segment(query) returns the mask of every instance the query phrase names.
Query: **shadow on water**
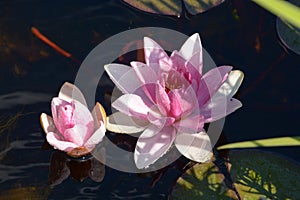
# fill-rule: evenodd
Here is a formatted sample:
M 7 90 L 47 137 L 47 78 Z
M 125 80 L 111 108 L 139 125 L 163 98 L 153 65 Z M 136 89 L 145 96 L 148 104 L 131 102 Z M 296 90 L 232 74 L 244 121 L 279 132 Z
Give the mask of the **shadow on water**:
M 91 175 L 93 166 L 100 166 L 90 160 L 85 163 L 73 161 L 63 155 L 56 155 L 59 159 L 54 159 L 57 152 L 45 144 L 45 136 L 39 124 L 39 116 L 41 112 L 50 113 L 50 101 L 57 93 L 62 83 L 66 81 L 73 82 L 80 65 L 62 56 L 34 36 L 30 31 L 33 25 L 79 60 L 83 60 L 88 53 L 100 42 L 113 35 L 126 30 L 146 26 L 157 26 L 177 30 L 188 35 L 199 31 L 204 46 L 217 65 L 229 64 L 244 71 L 246 77 L 237 97 L 243 102 L 243 108 L 227 118 L 224 131 L 229 142 L 274 137 L 299 135 L 298 114 L 300 110 L 298 88 L 297 63 L 300 63 L 300 57 L 283 49 L 277 37 L 275 26 L 276 18 L 252 3 L 236 0 L 229 0 L 217 7 L 205 13 L 181 18 L 155 15 L 138 11 L 123 3 L 114 0 L 102 2 L 96 1 L 83 2 L 66 0 L 62 2 L 56 1 L 49 3 L 31 0 L 15 0 L 0 2 L 0 79 L 0 153 L 0 196 L 9 199 L 21 199 L 25 198 L 38 199 L 95 199 L 100 197 L 104 199 L 167 199 L 172 185 L 183 171 L 187 160 L 181 158 L 169 166 L 154 173 L 140 174 L 123 173 L 102 165 L 96 176 Z M 103 76 L 101 86 L 96 95 L 97 100 L 109 108 L 107 99 L 113 87 L 107 76 Z M 299 161 L 299 148 L 281 148 L 272 150 Z M 61 177 L 52 179 L 51 169 L 59 170 Z M 85 171 L 76 175 L 78 165 L 84 165 Z M 283 54 L 282 60 L 277 59 Z

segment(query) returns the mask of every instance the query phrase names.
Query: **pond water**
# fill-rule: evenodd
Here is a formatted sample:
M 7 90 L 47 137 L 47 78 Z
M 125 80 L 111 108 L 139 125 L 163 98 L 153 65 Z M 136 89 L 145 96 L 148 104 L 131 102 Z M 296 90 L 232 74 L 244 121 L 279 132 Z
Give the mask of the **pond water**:
M 84 162 L 80 160 L 72 160 L 63 154 L 54 150 L 45 142 L 45 135 L 39 123 L 39 117 L 42 112 L 50 113 L 50 102 L 52 97 L 56 96 L 61 85 L 66 81 L 73 83 L 81 62 L 95 46 L 107 38 L 123 31 L 140 27 L 162 27 L 172 29 L 190 35 L 196 32 L 200 33 L 203 45 L 217 65 L 228 64 L 245 72 L 245 79 L 237 97 L 243 102 L 243 107 L 235 113 L 227 117 L 224 132 L 227 142 L 232 142 L 286 136 L 297 136 L 300 128 L 299 121 L 300 101 L 298 76 L 300 56 L 288 50 L 280 43 L 276 30 L 276 17 L 249 1 L 230 0 L 204 13 L 193 16 L 185 13 L 180 17 L 160 16 L 139 11 L 117 0 L 103 1 L 53 1 L 48 3 L 34 0 L 13 0 L 0 2 L 0 140 L 0 199 L 7 199 L 167 199 L 174 184 L 188 162 L 185 158 L 178 159 L 175 163 L 154 173 L 137 174 L 121 172 L 103 165 L 93 158 L 89 158 Z M 75 59 L 70 59 L 61 55 L 45 44 L 31 33 L 31 26 L 36 27 L 51 39 L 72 54 Z M 102 103 L 110 114 L 108 97 L 114 87 L 106 75 L 102 77 L 95 99 Z M 300 147 L 291 148 L 274 148 L 267 149 L 300 163 Z M 124 58 L 116 61 L 126 63 L 131 60 L 136 60 L 136 53 Z M 129 139 L 122 135 L 121 141 Z

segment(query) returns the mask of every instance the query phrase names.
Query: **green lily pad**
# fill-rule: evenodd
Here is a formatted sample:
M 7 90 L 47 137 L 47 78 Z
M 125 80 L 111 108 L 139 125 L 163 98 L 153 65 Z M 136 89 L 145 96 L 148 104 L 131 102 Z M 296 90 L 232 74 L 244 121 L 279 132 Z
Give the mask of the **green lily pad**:
M 262 139 L 250 141 L 239 142 L 227 144 L 220 146 L 217 149 L 219 150 L 224 149 L 228 149 L 247 148 L 252 148 L 271 147 L 296 146 L 300 146 L 300 138 L 299 136 L 295 136 L 293 137 L 282 137 L 274 138 Z
M 206 11 L 224 2 L 226 0 L 184 0 L 184 1 L 186 8 L 190 14 L 195 15 L 199 13 L 205 12 Z
M 231 170 L 230 171 L 231 176 L 236 188 L 242 199 L 246 200 L 259 199 L 286 199 L 298 199 L 300 195 L 299 186 L 300 188 L 300 176 L 299 165 L 285 158 L 275 154 L 267 152 L 255 150 L 236 150 L 229 153 Z M 224 179 L 223 175 L 219 172 L 217 167 L 212 163 L 207 163 L 203 164 L 197 164 L 188 170 L 177 181 L 170 196 L 170 199 L 237 199 L 237 198 L 234 192 L 228 189 L 223 181 Z
M 177 16 L 179 17 L 182 11 L 182 5 L 181 0 L 128 0 L 123 0 L 123 1 L 136 8 L 143 11 L 155 14 L 170 15 Z M 189 13 L 193 15 L 207 11 L 207 10 L 220 4 L 226 0 L 183 0 L 185 6 Z
M 279 18 L 277 18 L 276 26 L 277 28 L 277 32 L 281 41 L 285 47 L 300 55 L 300 29 L 283 20 Z M 300 7 L 300 0 L 291 0 L 290 2 L 299 7 Z

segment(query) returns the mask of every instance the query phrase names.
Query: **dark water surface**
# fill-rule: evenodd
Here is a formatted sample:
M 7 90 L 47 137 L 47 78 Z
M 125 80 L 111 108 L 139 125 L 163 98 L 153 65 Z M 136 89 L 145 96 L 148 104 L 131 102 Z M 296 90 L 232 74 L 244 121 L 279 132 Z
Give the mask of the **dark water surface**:
M 47 36 L 69 52 L 80 61 L 100 42 L 117 33 L 135 28 L 151 26 L 169 28 L 190 35 L 195 32 L 200 32 L 203 45 L 217 65 L 228 64 L 245 72 L 245 79 L 237 97 L 243 102 L 243 107 L 235 113 L 226 118 L 224 133 L 229 142 L 285 136 L 299 136 L 299 113 L 300 109 L 299 76 L 300 56 L 284 49 L 278 38 L 275 25 L 276 17 L 249 1 L 229 1 L 205 13 L 194 16 L 183 14 L 180 18 L 148 14 L 134 9 L 117 0 L 103 1 L 53 1 L 13 0 L 0 2 L 0 148 L 0 199 L 167 199 L 172 186 L 187 162 L 183 157 L 168 167 L 155 173 L 143 174 L 133 174 L 121 172 L 102 165 L 93 159 L 83 162 L 71 160 L 63 154 L 53 150 L 45 141 L 45 136 L 38 121 L 41 111 L 50 114 L 50 102 L 52 97 L 56 96 L 60 87 L 65 81 L 74 82 L 80 63 L 62 56 L 34 36 L 30 31 L 32 26 L 36 27 Z M 114 86 L 104 75 L 97 92 L 96 99 L 108 108 L 109 103 L 103 94 L 109 94 Z M 300 147 L 291 148 L 274 148 L 268 149 L 300 162 Z M 133 57 L 127 60 L 136 60 L 135 53 Z M 127 62 L 118 59 L 117 62 Z

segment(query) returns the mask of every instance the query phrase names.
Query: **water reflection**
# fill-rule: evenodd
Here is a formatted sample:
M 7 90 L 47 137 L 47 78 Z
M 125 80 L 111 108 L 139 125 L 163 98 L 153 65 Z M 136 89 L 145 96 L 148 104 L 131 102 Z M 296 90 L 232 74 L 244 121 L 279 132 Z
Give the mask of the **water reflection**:
M 19 105 L 24 105 L 33 104 L 41 102 L 46 102 L 50 101 L 51 97 L 51 95 L 46 93 L 42 93 L 27 91 L 18 91 L 7 94 L 1 95 L 0 96 L 0 109 L 7 109 L 12 108 Z
M 52 187 L 60 184 L 70 176 L 75 180 L 82 182 L 89 177 L 91 179 L 96 182 L 100 182 L 104 179 L 105 173 L 105 165 L 95 158 L 91 156 L 89 157 L 77 159 L 72 158 L 63 152 L 58 151 L 54 151 L 51 156 L 50 160 L 49 175 L 49 183 Z M 101 149 L 101 156 L 105 157 L 105 149 Z

